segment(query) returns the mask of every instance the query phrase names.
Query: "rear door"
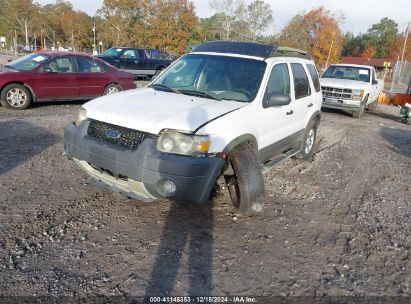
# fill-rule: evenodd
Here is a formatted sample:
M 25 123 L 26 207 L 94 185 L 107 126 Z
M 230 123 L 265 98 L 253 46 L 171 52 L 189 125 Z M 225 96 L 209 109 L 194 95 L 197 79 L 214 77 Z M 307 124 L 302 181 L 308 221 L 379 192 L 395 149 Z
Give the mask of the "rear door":
M 74 59 L 70 55 L 54 58 L 39 69 L 37 80 L 37 84 L 36 97 L 39 99 L 74 99 L 78 97 L 78 89 L 75 81 L 74 68 L 75 70 Z
M 291 63 L 291 67 L 294 83 L 294 99 L 291 103 L 294 112 L 293 114 L 295 119 L 293 121 L 293 125 L 289 127 L 293 130 L 293 132 L 296 134 L 304 130 L 307 119 L 307 115 L 309 112 L 309 108 L 313 108 L 313 99 L 312 94 L 313 94 L 308 76 L 303 64 L 298 62 L 293 62 L 295 63 Z
M 106 69 L 106 66 L 90 57 L 82 56 L 75 56 L 76 64 L 75 82 L 77 83 L 78 87 L 78 97 L 83 98 L 101 96 L 103 93 L 105 88 L 108 84 L 108 77 Z

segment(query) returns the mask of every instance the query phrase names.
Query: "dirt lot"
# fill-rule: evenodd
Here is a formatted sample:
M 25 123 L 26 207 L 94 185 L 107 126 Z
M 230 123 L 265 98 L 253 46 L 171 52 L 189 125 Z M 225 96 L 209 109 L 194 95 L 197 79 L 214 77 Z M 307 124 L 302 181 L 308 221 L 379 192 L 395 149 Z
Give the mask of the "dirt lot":
M 377 114 L 367 113 L 359 120 L 337 111 L 324 112 L 320 132 L 318 150 L 312 164 L 291 160 L 266 174 L 267 199 L 264 212 L 251 217 L 242 216 L 234 210 L 224 188 L 210 204 L 200 207 L 181 206 L 165 201 L 146 204 L 95 188 L 89 184 L 91 180 L 63 155 L 62 132 L 80 107 L 80 103 L 64 104 L 39 104 L 23 112 L 0 109 L 0 296 L 74 296 L 214 295 L 291 296 L 411 296 L 410 238 L 411 226 L 411 127 L 400 123 L 398 108 L 380 106 Z

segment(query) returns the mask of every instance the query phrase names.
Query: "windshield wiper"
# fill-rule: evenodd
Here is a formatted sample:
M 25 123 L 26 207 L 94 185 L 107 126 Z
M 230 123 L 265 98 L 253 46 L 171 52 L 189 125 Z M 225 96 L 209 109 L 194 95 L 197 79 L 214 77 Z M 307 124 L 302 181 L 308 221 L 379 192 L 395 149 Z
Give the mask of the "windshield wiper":
M 182 90 L 178 90 L 182 93 L 188 95 L 200 97 L 207 98 L 211 99 L 218 100 L 220 101 L 221 99 L 208 93 L 201 91 L 192 90 L 184 89 L 180 89 Z
M 149 87 L 155 89 L 163 90 L 165 91 L 172 92 L 177 94 L 181 94 L 180 93 L 179 91 L 168 86 L 163 84 L 158 84 L 154 83 L 156 84 L 152 84 L 147 87 Z

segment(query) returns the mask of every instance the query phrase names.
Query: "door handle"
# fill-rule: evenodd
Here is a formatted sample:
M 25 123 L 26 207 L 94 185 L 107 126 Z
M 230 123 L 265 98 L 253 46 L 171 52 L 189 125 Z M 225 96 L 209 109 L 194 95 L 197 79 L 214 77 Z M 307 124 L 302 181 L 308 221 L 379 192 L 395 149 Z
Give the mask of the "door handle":
M 137 64 L 140 62 L 137 60 L 135 60 L 134 63 Z
M 295 112 L 292 110 L 291 110 L 287 112 L 286 111 L 286 115 L 291 115 Z
M 313 105 L 313 103 L 311 103 L 307 105 L 309 106 L 307 107 L 312 107 Z

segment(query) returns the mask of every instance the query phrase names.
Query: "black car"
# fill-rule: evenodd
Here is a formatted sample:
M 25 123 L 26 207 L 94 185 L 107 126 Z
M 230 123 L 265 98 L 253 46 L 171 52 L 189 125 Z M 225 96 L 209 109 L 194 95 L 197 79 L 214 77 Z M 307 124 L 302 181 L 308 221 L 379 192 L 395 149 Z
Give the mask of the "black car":
M 156 76 L 164 69 L 171 64 L 172 60 L 166 59 L 151 58 L 148 54 L 144 49 L 125 47 L 115 47 L 107 50 L 98 57 L 103 60 L 117 67 L 118 68 L 131 73 L 136 77 L 141 76 Z

